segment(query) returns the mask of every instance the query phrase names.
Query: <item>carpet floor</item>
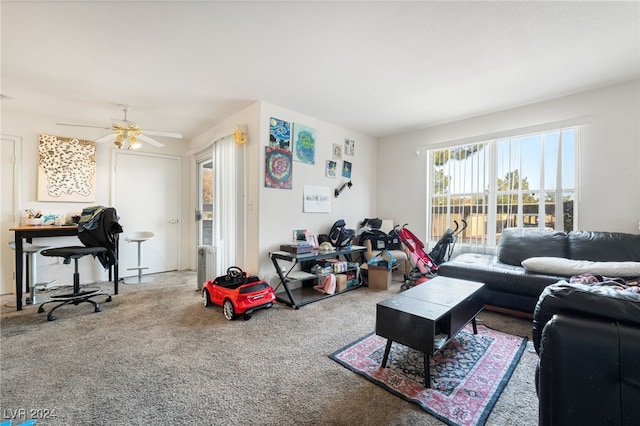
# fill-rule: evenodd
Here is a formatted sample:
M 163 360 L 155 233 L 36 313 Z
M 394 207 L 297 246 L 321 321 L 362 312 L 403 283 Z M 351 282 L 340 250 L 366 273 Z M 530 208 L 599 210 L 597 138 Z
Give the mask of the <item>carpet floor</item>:
M 387 291 L 361 288 L 296 309 L 281 304 L 255 313 L 250 320 L 226 321 L 219 307 L 205 308 L 196 285 L 196 273 L 186 271 L 157 274 L 154 282 L 140 285 L 121 285 L 119 294 L 97 314 L 90 305 L 66 306 L 56 311 L 58 320 L 50 322 L 32 304 L 19 312 L 2 304 L 0 328 L 0 412 L 4 420 L 16 414 L 14 424 L 20 420 L 19 413 L 36 414 L 38 425 L 186 425 L 289 424 L 312 425 L 443 425 L 441 421 L 416 406 L 349 371 L 329 358 L 329 354 L 375 329 L 375 308 L 377 302 L 398 293 L 402 278 L 397 279 Z M 534 385 L 536 354 L 528 346 L 488 419 L 489 425 L 537 425 L 537 401 Z M 477 322 L 510 334 L 531 337 L 531 321 L 482 311 Z M 103 283 L 106 290 L 112 289 L 109 283 Z

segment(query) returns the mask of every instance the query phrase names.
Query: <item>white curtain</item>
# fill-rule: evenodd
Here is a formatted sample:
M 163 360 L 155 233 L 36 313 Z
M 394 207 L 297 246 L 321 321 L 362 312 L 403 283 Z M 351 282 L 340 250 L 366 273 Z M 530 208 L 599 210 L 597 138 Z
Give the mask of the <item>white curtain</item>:
M 236 266 L 236 255 L 238 230 L 237 197 L 240 193 L 238 185 L 238 150 L 231 136 L 217 140 L 213 145 L 214 181 L 214 238 L 217 256 L 217 270 L 216 277 L 226 273 L 226 269 L 231 266 Z

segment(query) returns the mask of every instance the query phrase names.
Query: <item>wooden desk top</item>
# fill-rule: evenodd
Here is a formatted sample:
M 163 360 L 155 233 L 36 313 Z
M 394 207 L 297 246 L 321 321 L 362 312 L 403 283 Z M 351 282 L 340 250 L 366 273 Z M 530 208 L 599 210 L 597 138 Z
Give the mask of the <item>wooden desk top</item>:
M 23 225 L 19 226 L 13 227 L 8 230 L 13 231 L 45 231 L 56 230 L 67 231 L 76 228 L 77 230 L 77 225 Z

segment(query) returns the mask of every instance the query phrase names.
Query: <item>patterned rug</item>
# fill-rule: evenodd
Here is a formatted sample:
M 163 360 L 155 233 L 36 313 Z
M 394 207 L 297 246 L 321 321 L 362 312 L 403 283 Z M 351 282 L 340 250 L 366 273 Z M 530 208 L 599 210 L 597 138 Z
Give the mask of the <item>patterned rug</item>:
M 509 335 L 478 324 L 478 334 L 474 335 L 469 325 L 430 358 L 431 388 L 425 388 L 423 354 L 418 351 L 394 342 L 385 368 L 380 367 L 387 340 L 372 333 L 331 354 L 330 358 L 396 395 L 415 403 L 428 412 L 449 425 L 484 425 L 498 398 L 506 385 L 526 346 L 527 338 Z

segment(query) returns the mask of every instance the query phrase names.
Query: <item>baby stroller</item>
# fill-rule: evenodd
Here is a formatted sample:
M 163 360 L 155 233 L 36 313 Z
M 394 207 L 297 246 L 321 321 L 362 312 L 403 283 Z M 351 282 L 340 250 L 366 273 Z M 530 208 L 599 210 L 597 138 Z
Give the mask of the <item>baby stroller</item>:
M 448 228 L 429 253 L 426 252 L 424 244 L 411 231 L 406 228 L 407 224 L 397 231 L 398 235 L 406 250 L 410 261 L 411 269 L 405 276 L 405 281 L 400 290 L 405 290 L 423 282 L 436 275 L 439 266 L 451 257 L 458 235 L 466 229 L 467 225 L 466 221 L 462 220 L 462 226 L 461 230 L 458 222 L 454 220 L 455 229 Z

